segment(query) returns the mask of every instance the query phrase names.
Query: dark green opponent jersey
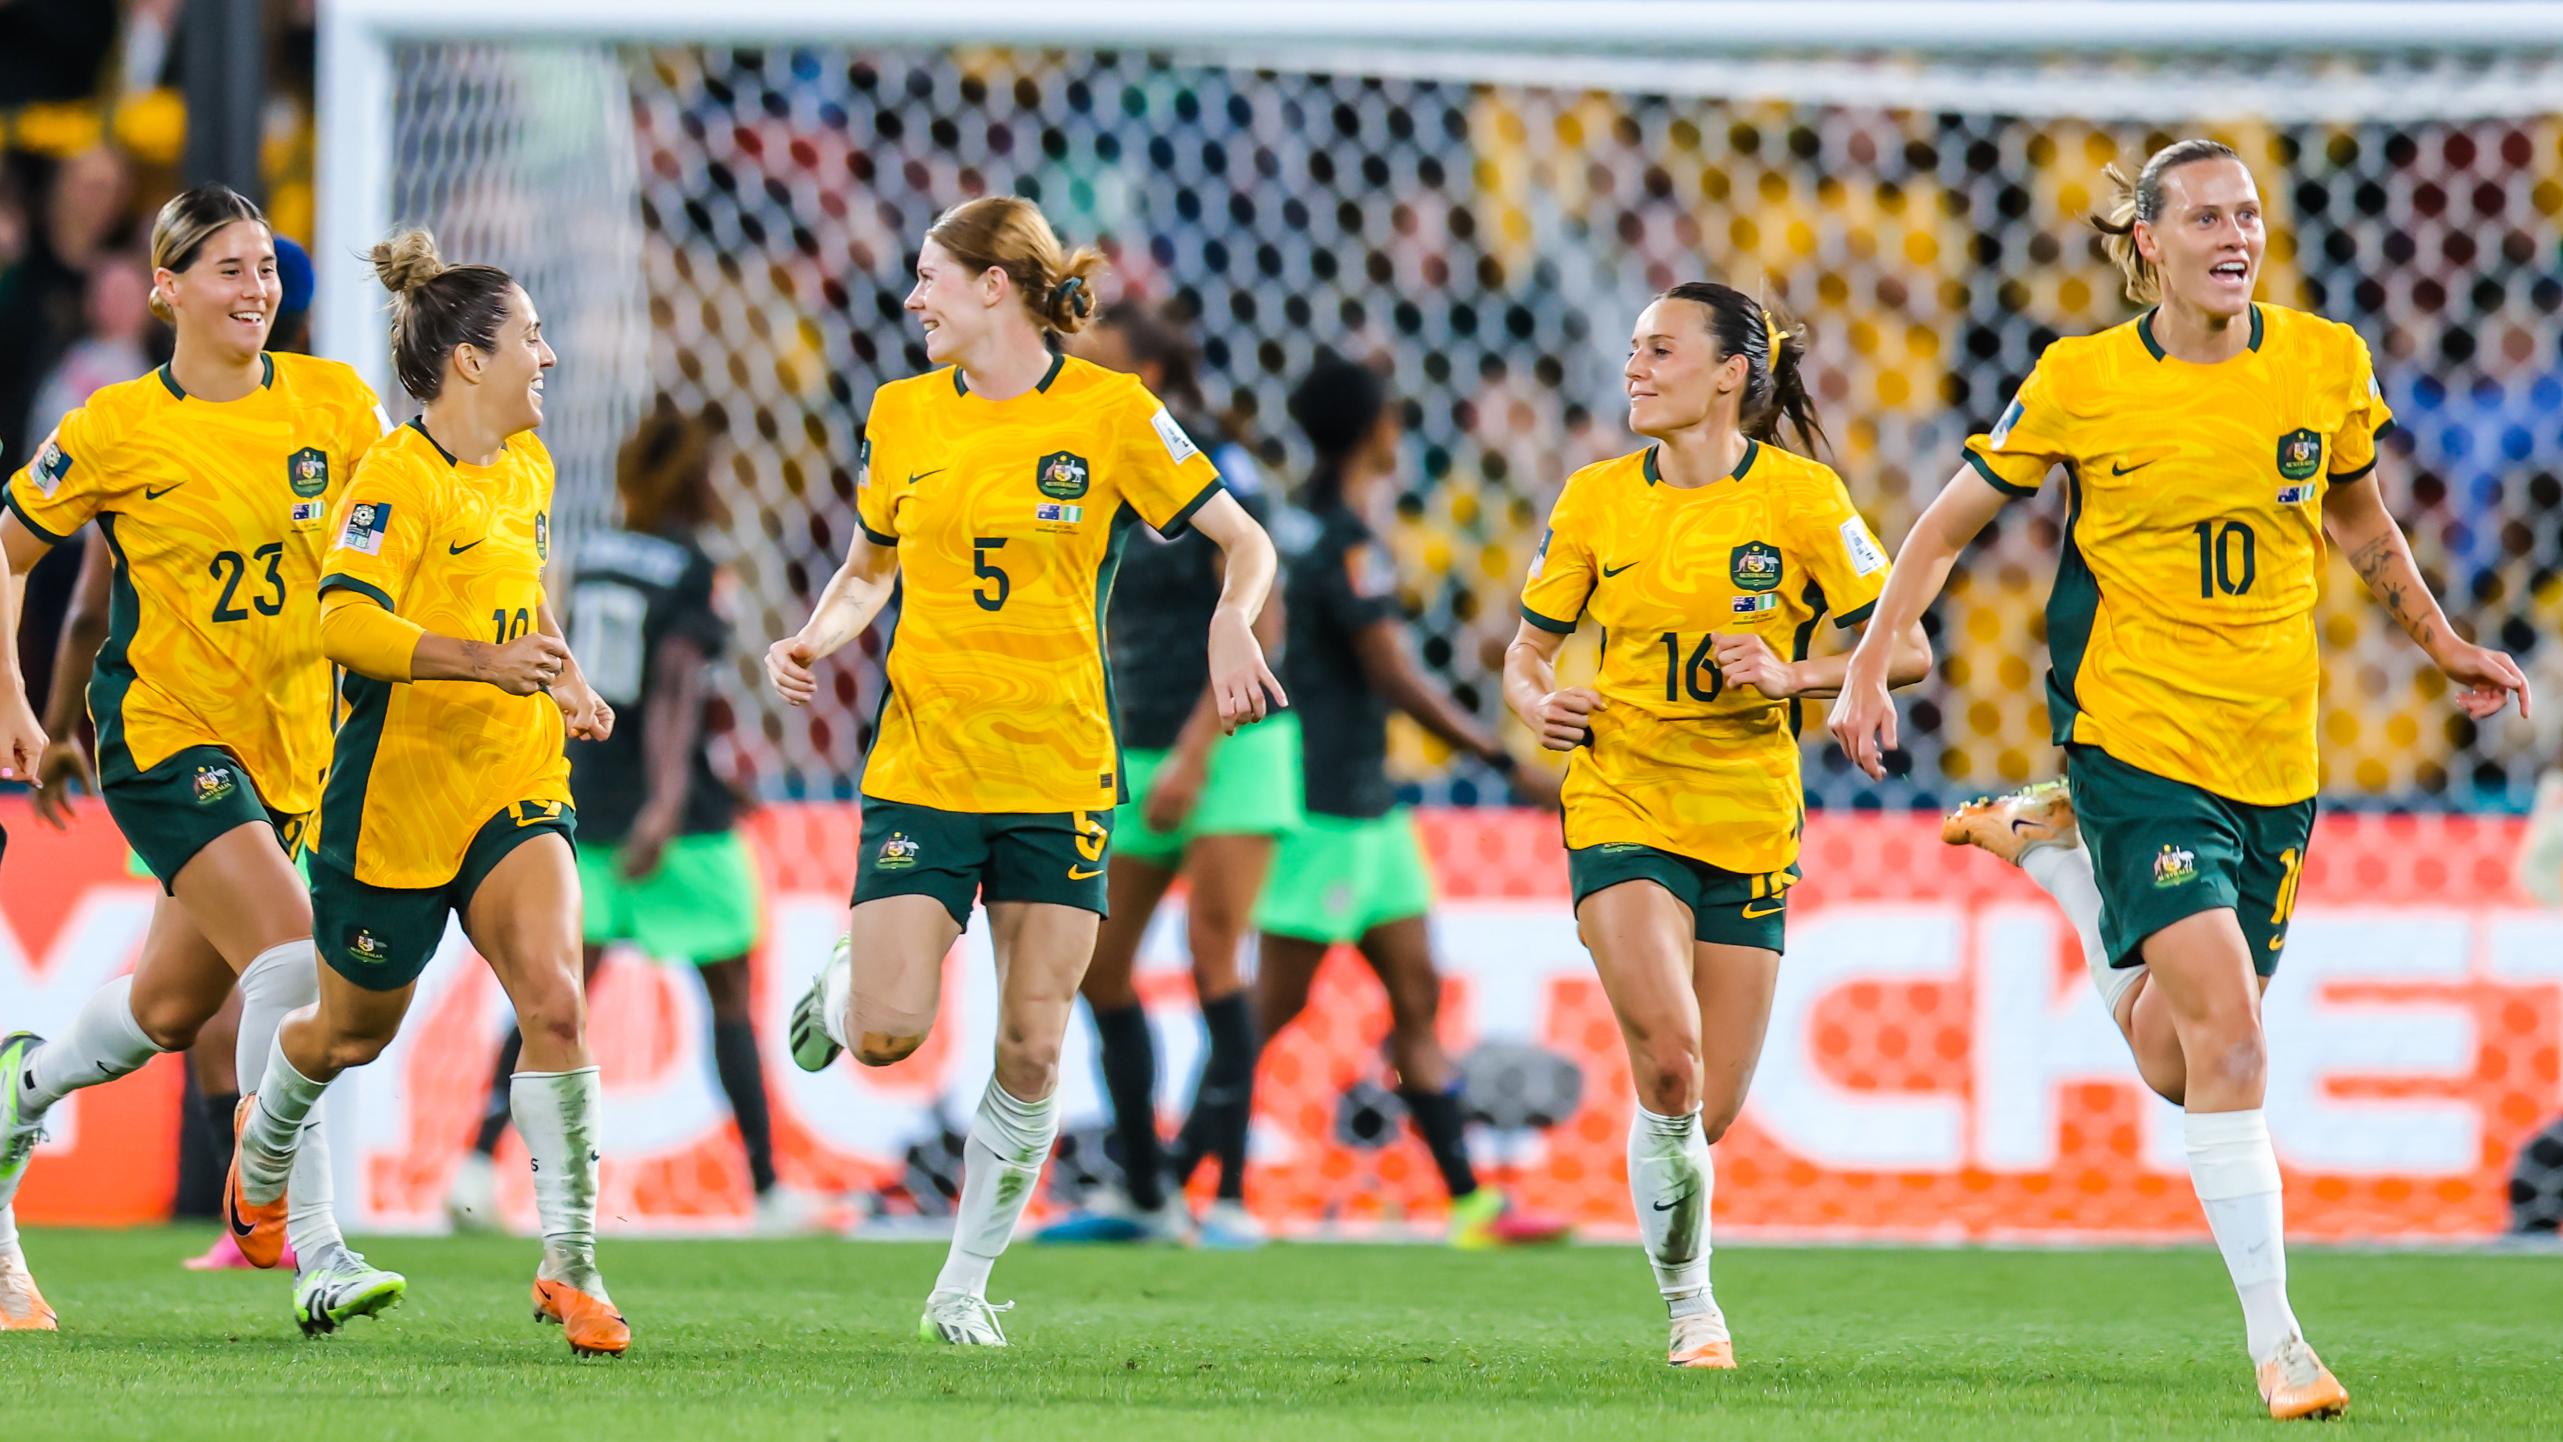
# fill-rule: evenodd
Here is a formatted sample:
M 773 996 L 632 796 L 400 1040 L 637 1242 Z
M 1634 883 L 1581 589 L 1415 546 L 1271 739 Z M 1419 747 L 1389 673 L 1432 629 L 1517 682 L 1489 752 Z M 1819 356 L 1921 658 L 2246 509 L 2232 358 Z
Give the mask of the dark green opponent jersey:
M 592 535 L 580 551 L 567 628 L 572 648 L 590 682 L 616 712 L 616 727 L 605 741 L 571 741 L 567 747 L 581 840 L 612 844 L 623 839 L 650 792 L 645 757 L 648 700 L 670 681 L 660 664 L 661 643 L 671 636 L 690 637 L 709 659 L 722 654 L 731 630 L 714 602 L 715 565 L 689 534 L 658 535 L 616 530 Z M 691 759 L 679 831 L 686 835 L 725 831 L 734 824 L 736 804 L 698 744 Z
M 1303 735 L 1305 807 L 1309 812 L 1351 818 L 1379 817 L 1395 803 L 1385 764 L 1390 703 L 1369 683 L 1351 643 L 1355 634 L 1384 619 L 1402 619 L 1391 558 L 1367 523 L 1348 507 L 1335 503 L 1283 514 L 1276 523 L 1276 538 L 1284 557 L 1287 638 L 1282 675 Z
M 1142 525 L 1125 544 L 1108 615 L 1108 645 L 1121 744 L 1131 749 L 1156 750 L 1171 747 L 1208 686 L 1207 629 L 1221 589 L 1218 545 L 1188 529 L 1170 541 Z M 1244 447 L 1224 439 L 1215 424 L 1188 416 L 1181 423 L 1211 457 L 1232 493 L 1259 522 L 1267 521 L 1269 509 L 1252 456 Z

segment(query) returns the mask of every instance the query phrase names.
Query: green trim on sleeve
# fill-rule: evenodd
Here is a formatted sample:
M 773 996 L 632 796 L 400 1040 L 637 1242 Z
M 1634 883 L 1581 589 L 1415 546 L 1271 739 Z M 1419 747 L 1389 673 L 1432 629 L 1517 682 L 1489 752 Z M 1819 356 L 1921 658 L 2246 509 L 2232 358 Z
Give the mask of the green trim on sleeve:
M 346 590 L 370 599 L 388 612 L 397 613 L 397 606 L 391 597 L 379 587 L 356 577 L 338 573 L 325 575 L 318 586 L 319 594 L 326 594 L 334 590 Z
M 1224 480 L 1214 477 L 1212 481 L 1180 509 L 1164 524 L 1156 528 L 1161 536 L 1171 540 L 1188 529 L 1192 516 L 1214 497 L 1227 489 Z
M 858 527 L 864 537 L 876 547 L 895 548 L 897 544 L 897 537 L 876 531 L 858 518 Z
M 49 545 L 62 545 L 69 537 L 55 533 L 31 517 L 23 505 L 13 484 L 0 484 L 0 502 L 33 533 Z
M 2022 498 L 2036 496 L 2036 488 L 2025 488 L 2010 482 L 1995 472 L 1985 460 L 1971 448 L 1962 451 L 1963 458 L 1990 485 L 2009 496 Z
M 1577 623 L 1548 617 L 1532 609 L 1525 603 L 1520 606 L 1520 614 L 1525 621 L 1545 631 L 1560 635 L 1571 635 L 1577 628 Z
M 1863 622 L 1874 612 L 1877 603 L 1872 601 L 1837 616 L 1834 623 L 1838 629 L 1847 629 Z
M 2349 484 L 2365 478 L 2375 470 L 2379 457 L 2373 456 L 2366 464 L 2348 472 L 2335 472 L 2327 474 L 2327 480 L 2334 484 Z

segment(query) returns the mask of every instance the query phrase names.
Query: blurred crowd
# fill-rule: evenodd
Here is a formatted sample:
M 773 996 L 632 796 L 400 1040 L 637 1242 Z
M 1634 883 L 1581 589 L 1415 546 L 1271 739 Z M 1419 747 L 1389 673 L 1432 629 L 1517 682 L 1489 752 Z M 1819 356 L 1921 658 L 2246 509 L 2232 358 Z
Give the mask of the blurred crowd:
M 1843 474 L 1885 538 L 1898 539 L 2050 339 L 2132 315 L 2082 223 L 2107 162 L 2130 163 L 2180 129 L 1810 104 L 1705 100 L 1226 67 L 1128 54 L 661 51 L 419 51 L 402 70 L 400 210 L 541 281 L 564 355 L 560 450 L 619 439 L 621 420 L 575 432 L 596 379 L 727 421 L 725 545 L 751 635 L 801 614 L 850 535 L 854 445 L 871 388 L 922 363 L 899 307 L 914 239 L 942 206 L 990 190 L 1034 195 L 1073 241 L 1102 241 L 1128 296 L 1177 302 L 1197 316 L 1211 400 L 1285 484 L 1305 464 L 1276 422 L 1281 391 L 1322 347 L 1379 361 L 1406 405 L 1411 468 L 1387 534 L 1428 664 L 1486 721 L 1523 571 L 1562 479 L 1581 463 L 1630 449 L 1617 385 L 1623 329 L 1653 289 L 1704 274 L 1782 296 L 1815 330 L 1812 370 Z M 2263 295 L 2346 319 L 2368 339 L 2402 429 L 2388 447 L 2384 484 L 2454 615 L 2562 692 L 2563 550 L 2563 117 L 2212 125 L 2260 175 L 2273 231 Z M 0 4 L 0 444 L 9 465 L 84 388 L 148 364 L 161 333 L 142 319 L 136 224 L 175 180 L 177 0 Z M 1915 777 L 1873 787 L 1809 739 L 1810 790 L 1820 805 L 1923 805 L 2046 775 L 2042 609 L 2061 517 L 2047 504 L 2017 507 L 1985 541 L 1933 620 L 1942 667 L 1910 705 Z M 2477 730 L 2342 568 L 2325 596 L 2327 791 L 2351 803 L 2518 807 L 2559 736 L 2506 718 Z M 739 765 L 769 794 L 840 792 L 860 753 L 869 680 L 791 718 L 767 706 L 743 668 L 734 687 Z M 310 236 L 309 1 L 278 27 L 265 185 L 281 232 Z M 1502 791 L 1403 730 L 1394 761 L 1417 799 L 1468 803 Z M 580 198 L 629 218 L 634 285 L 613 240 L 561 217 L 569 175 Z

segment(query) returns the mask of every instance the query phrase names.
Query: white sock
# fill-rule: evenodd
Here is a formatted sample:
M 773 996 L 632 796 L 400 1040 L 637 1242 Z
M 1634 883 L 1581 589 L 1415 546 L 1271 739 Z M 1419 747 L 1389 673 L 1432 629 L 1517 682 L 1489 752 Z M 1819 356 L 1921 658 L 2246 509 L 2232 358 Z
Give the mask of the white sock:
M 594 1065 L 566 1072 L 516 1072 L 510 1082 L 510 1113 L 530 1158 L 538 1216 L 546 1246 L 540 1275 L 550 1280 L 563 1282 L 602 1301 L 609 1301 L 594 1256 L 600 1155 L 600 1072 Z
M 107 1082 L 135 1071 L 161 1050 L 144 1034 L 131 1007 L 132 977 L 117 977 L 91 994 L 68 1029 L 60 1036 L 35 1049 L 22 1082 L 22 1117 L 40 1113 L 70 1092 Z
M 840 937 L 822 974 L 821 1026 L 826 1035 L 842 1049 L 851 1050 L 847 1024 L 850 1014 L 852 980 L 850 958 L 850 937 Z
M 19 1236 L 14 1217 L 14 1204 L 0 1207 L 0 1260 L 15 1259 L 19 1253 Z
M 2018 867 L 2057 903 L 2074 931 L 2091 980 L 2114 1016 L 2117 1000 L 2141 972 L 2142 967 L 2112 968 L 2100 929 L 2102 899 L 2089 849 L 2081 846 L 2037 845 L 2022 854 Z
M 1633 1205 L 1646 1251 L 1672 1318 L 1698 1315 L 1719 1316 L 1709 1278 L 1711 1250 L 1709 1221 L 1713 1194 L 1713 1167 L 1698 1108 L 1678 1116 L 1659 1115 L 1640 1105 L 1635 1108 L 1628 1140 L 1628 1172 Z
M 289 1181 L 286 1235 L 301 1271 L 333 1264 L 346 1247 L 334 1214 L 334 1178 L 322 1107 L 316 1105 L 309 1114 L 296 1145 Z
M 2256 1363 L 2267 1360 L 2288 1339 L 2302 1334 L 2286 1297 L 2281 1178 L 2262 1109 L 2247 1111 L 2185 1114 L 2184 1131 L 2188 1164 L 2193 1183 L 2244 1309 L 2249 1354 Z
M 955 1291 L 983 1299 L 994 1262 L 1005 1249 L 1044 1167 L 1058 1131 L 1056 1095 L 1034 1103 L 1017 1100 L 991 1079 L 972 1124 L 965 1144 L 963 1185 L 957 1209 L 954 1240 L 934 1287 L 935 1292 Z
M 237 1146 L 242 1194 L 254 1205 L 273 1201 L 287 1186 L 289 1175 L 302 1175 L 296 1160 L 306 1126 L 329 1083 L 308 1078 L 286 1057 L 280 1038 L 270 1043 L 248 1117 L 241 1130 Z
M 264 1074 L 277 1031 L 287 1014 L 317 1001 L 317 962 L 313 942 L 308 937 L 278 945 L 257 955 L 240 974 L 237 983 L 241 1009 L 235 1053 L 238 1083 L 245 1089 Z

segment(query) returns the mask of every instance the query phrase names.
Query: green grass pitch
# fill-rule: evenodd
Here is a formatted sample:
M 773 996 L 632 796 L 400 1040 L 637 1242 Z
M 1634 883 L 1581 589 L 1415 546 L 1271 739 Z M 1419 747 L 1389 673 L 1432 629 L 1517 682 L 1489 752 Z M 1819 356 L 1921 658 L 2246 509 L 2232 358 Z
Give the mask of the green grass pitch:
M 1589 1246 L 1489 1256 L 1415 1247 L 1277 1246 L 1256 1255 L 1019 1247 L 999 1266 L 995 1295 L 1017 1297 L 1010 1352 L 961 1352 L 916 1342 L 912 1329 L 942 1248 L 910 1244 L 607 1241 L 604 1261 L 637 1338 L 627 1358 L 579 1361 L 528 1313 L 531 1242 L 384 1238 L 368 1250 L 412 1279 L 410 1298 L 386 1318 L 308 1342 L 295 1332 L 281 1275 L 183 1273 L 176 1263 L 205 1237 L 175 1232 L 30 1232 L 26 1248 L 64 1326 L 59 1335 L 0 1335 L 1 1431 L 11 1438 L 328 1439 L 945 1439 L 1504 1438 L 2213 1438 L 2263 1435 L 2226 1277 L 2209 1251 L 2013 1252 L 1727 1248 L 1716 1257 L 1719 1296 L 1739 1332 L 1740 1373 L 1677 1373 L 1662 1365 L 1660 1305 L 1634 1248 Z M 2369 1438 L 2558 1437 L 2563 1426 L 2563 1256 L 2304 1253 L 2291 1266 L 2299 1315 L 2354 1395 L 2344 1432 Z

